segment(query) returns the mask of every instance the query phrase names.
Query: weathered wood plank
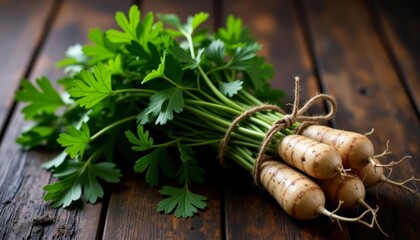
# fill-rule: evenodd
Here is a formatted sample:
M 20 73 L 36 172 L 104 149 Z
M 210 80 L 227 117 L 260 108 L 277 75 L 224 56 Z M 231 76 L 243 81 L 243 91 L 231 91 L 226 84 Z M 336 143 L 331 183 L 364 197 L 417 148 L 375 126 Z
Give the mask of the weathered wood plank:
M 276 72 L 272 85 L 287 92 L 287 96 L 284 100 L 285 103 L 293 102 L 294 75 L 300 75 L 302 79 L 302 102 L 320 91 L 313 68 L 308 50 L 306 46 L 302 28 L 299 21 L 292 1 L 259 1 L 250 0 L 246 1 L 227 1 L 224 8 L 226 14 L 232 13 L 242 18 L 245 24 L 263 45 L 262 53 L 274 66 Z M 343 239 L 348 238 L 346 229 L 342 230 L 326 216 L 310 221 L 296 221 L 286 214 L 269 194 L 262 193 L 251 184 L 252 178 L 241 175 L 231 174 L 235 176 L 229 179 L 226 194 L 226 218 L 227 238 L 232 239 Z M 319 113 L 323 108 L 318 106 L 314 111 Z M 248 14 L 252 8 L 252 17 Z
M 111 195 L 104 232 L 103 239 L 210 239 L 217 239 L 221 238 L 221 205 L 220 188 L 215 178 L 217 169 L 210 169 L 206 175 L 209 180 L 200 188 L 194 190 L 198 193 L 208 197 L 208 208 L 204 211 L 200 211 L 198 215 L 188 219 L 178 219 L 173 216 L 161 214 L 156 211 L 156 206 L 159 201 L 163 199 L 159 194 L 157 188 L 151 188 L 144 181 L 144 175 L 129 176 L 123 179 L 124 188 L 120 191 L 115 192 Z M 141 5 L 140 10 L 144 13 L 150 11 L 157 13 L 174 13 L 180 16 L 181 20 L 185 21 L 188 16 L 202 11 L 211 13 L 212 9 L 211 1 L 200 1 L 200 3 L 185 0 L 176 2 L 168 0 L 166 1 L 146 1 Z M 211 29 L 213 20 L 210 18 L 205 26 Z M 131 171 L 132 166 L 128 166 Z
M 184 219 L 178 219 L 171 215 L 160 214 L 156 210 L 157 203 L 162 200 L 162 196 L 158 193 L 158 189 L 152 188 L 144 182 L 144 177 L 137 174 L 125 174 L 122 183 L 117 190 L 112 193 L 109 205 L 103 238 L 106 239 L 210 239 L 221 239 L 220 227 L 220 196 L 217 184 L 207 182 L 198 189 L 194 188 L 192 191 L 205 195 L 209 200 L 207 201 L 208 207 L 206 210 L 200 212 L 192 218 Z M 207 174 L 216 174 L 212 172 Z
M 409 178 L 413 175 L 420 176 L 420 162 L 415 160 L 420 157 L 420 126 L 413 107 L 393 65 L 372 23 L 364 1 L 305 1 L 307 20 L 309 27 L 317 66 L 319 70 L 324 89 L 337 98 L 339 108 L 334 123 L 337 128 L 362 132 L 368 132 L 371 128 L 375 128 L 375 133 L 370 136 L 378 153 L 382 152 L 386 145 L 386 141 L 390 140 L 390 149 L 393 153 L 384 161 L 397 160 L 406 155 L 411 155 L 414 160 L 403 163 L 393 169 L 391 178 L 400 180 Z M 419 230 L 416 224 L 420 211 L 420 204 L 417 197 L 412 196 L 405 192 L 390 186 L 385 185 L 378 187 L 378 192 L 372 190 L 367 194 L 366 201 L 374 207 L 377 203 L 380 208 L 378 220 L 384 230 L 389 234 L 392 239 L 415 239 L 419 234 Z M 367 239 L 380 239 L 384 237 L 377 228 L 370 230 L 356 224 L 350 224 L 351 237 Z M 419 185 L 408 184 L 418 189 Z
M 0 89 L 0 133 L 1 133 L 10 109 L 13 105 L 14 95 L 14 91 L 18 88 L 21 78 L 23 78 L 30 64 L 32 56 L 36 53 L 37 44 L 41 41 L 43 31 L 50 13 L 54 5 L 55 0 L 43 0 L 27 1 L 18 0 L 14 1 L 2 1 L 0 4 L 0 73 L 1 76 L 0 81 L 1 88 Z
M 420 2 L 412 0 L 399 2 L 397 5 L 394 1 L 385 0 L 387 1 L 373 1 L 372 6 L 375 17 L 380 17 L 378 19 L 380 31 L 384 31 L 384 43 L 391 48 L 389 50 L 396 66 L 400 72 L 403 81 L 404 81 L 416 107 L 417 113 L 420 114 L 420 68 L 420 41 L 419 37 L 420 29 Z
M 76 205 L 69 209 L 53 209 L 42 200 L 44 193 L 42 186 L 52 182 L 51 175 L 40 167 L 41 164 L 51 158 L 53 154 L 37 150 L 26 152 L 21 150 L 19 146 L 14 142 L 24 124 L 21 115 L 18 111 L 22 108 L 18 104 L 18 108 L 13 116 L 0 149 L 0 238 L 5 239 L 94 239 L 102 234 L 97 228 L 102 226 L 101 215 L 104 204 L 100 202 L 95 205 Z M 65 1 L 58 10 L 57 16 L 43 48 L 35 62 L 30 75 L 31 79 L 43 75 L 49 77 L 53 80 L 61 75 L 61 71 L 55 68 L 54 63 L 63 57 L 67 46 L 77 43 L 82 43 L 86 41 L 86 35 L 90 27 L 110 27 L 113 23 L 112 19 L 116 10 L 127 10 L 130 3 L 122 3 L 111 0 L 107 1 Z

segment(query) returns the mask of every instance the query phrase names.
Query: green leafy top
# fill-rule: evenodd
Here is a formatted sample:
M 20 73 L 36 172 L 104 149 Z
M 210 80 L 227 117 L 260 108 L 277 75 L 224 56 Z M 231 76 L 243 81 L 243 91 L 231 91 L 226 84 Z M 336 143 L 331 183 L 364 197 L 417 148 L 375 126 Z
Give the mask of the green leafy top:
M 206 197 L 191 191 L 189 185 L 204 182 L 205 166 L 201 157 L 202 147 L 213 149 L 217 148 L 222 137 L 233 119 L 248 108 L 263 103 L 257 98 L 274 101 L 281 93 L 270 88 L 268 81 L 272 77 L 273 69 L 257 52 L 262 48 L 251 36 L 249 30 L 243 27 L 241 19 L 229 15 L 226 26 L 213 33 L 202 27 L 210 16 L 206 13 L 201 12 L 187 18 L 185 23 L 175 14 L 157 14 L 157 21 L 152 13 L 143 14 L 143 18 L 137 6 L 132 6 L 127 13 L 117 12 L 114 18 L 119 28 L 106 30 L 95 28 L 88 32 L 90 43 L 84 46 L 75 45 L 57 65 L 66 69 L 66 75 L 58 82 L 66 90 L 62 96 L 58 93 L 47 78 L 40 78 L 34 83 L 22 80 L 22 89 L 15 94 L 17 100 L 26 104 L 22 111 L 26 119 L 33 121 L 33 125 L 22 133 L 17 142 L 27 148 L 43 145 L 61 147 L 62 153 L 42 166 L 53 172 L 58 181 L 45 186 L 45 199 L 51 201 L 54 207 L 66 207 L 83 197 L 92 204 L 104 195 L 102 184 L 118 182 L 122 174 L 116 164 L 130 163 L 130 159 L 122 161 L 124 157 L 135 160 L 134 171 L 145 175 L 146 182 L 153 187 L 161 185 L 163 178 L 172 180 L 172 186 L 162 186 L 159 192 L 166 197 L 158 205 L 157 210 L 166 213 L 174 213 L 176 217 L 192 217 L 194 213 L 206 207 Z M 227 155 L 248 170 L 252 167 L 253 152 L 257 149 L 269 122 L 274 121 L 275 114 L 269 115 L 260 114 L 251 121 L 242 121 L 239 130 L 234 130 L 232 145 L 228 148 Z M 125 152 L 124 156 L 115 156 L 116 152 Z
M 29 104 L 24 107 L 22 111 L 25 115 L 25 119 L 31 119 L 43 113 L 51 114 L 55 112 L 60 107 L 64 106 L 64 102 L 58 93 L 53 87 L 47 78 L 44 77 L 36 80 L 36 85 L 31 84 L 28 80 L 22 80 L 22 89 L 16 93 L 16 99 L 21 102 L 25 102 Z
M 109 69 L 105 65 L 100 62 L 96 66 L 93 71 L 93 73 L 89 70 L 82 70 L 78 76 L 80 79 L 73 81 L 74 87 L 69 90 L 70 96 L 77 98 L 76 102 L 83 107 L 90 108 L 108 96 L 112 93 L 111 79 L 111 75 Z

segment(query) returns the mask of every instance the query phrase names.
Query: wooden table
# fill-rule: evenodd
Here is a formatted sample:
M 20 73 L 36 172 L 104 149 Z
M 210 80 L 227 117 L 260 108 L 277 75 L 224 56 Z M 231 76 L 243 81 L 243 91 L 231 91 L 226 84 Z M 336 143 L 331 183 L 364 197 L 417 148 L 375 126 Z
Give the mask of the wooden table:
M 93 27 L 109 28 L 115 26 L 113 18 L 115 11 L 127 11 L 132 2 L 119 0 L 0 0 L 0 235 L 0 239 L 297 239 L 387 239 L 376 229 L 369 229 L 358 224 L 341 224 L 342 228 L 325 217 L 305 222 L 295 220 L 286 215 L 271 197 L 254 186 L 249 175 L 224 169 L 215 164 L 208 174 L 208 179 L 200 191 L 209 197 L 207 209 L 194 218 L 180 219 L 157 213 L 154 207 L 162 196 L 145 184 L 142 176 L 126 173 L 120 184 L 109 187 L 105 198 L 95 205 L 77 204 L 67 209 L 54 209 L 42 200 L 44 194 L 42 186 L 54 181 L 51 174 L 40 168 L 41 164 L 51 158 L 54 154 L 42 150 L 24 151 L 14 141 L 25 124 L 20 113 L 21 105 L 15 103 L 14 94 L 22 78 L 34 79 L 43 75 L 56 80 L 62 71 L 54 67 L 54 62 L 62 58 L 67 47 L 76 43 L 85 43 L 88 30 Z M 338 112 L 331 123 L 333 127 L 364 133 L 376 128 L 371 138 L 379 154 L 389 140 L 392 153 L 387 160 L 395 160 L 410 154 L 412 159 L 401 164 L 393 171 L 391 179 L 401 180 L 420 175 L 420 6 L 418 1 L 352 1 L 302 0 L 298 1 L 218 0 L 155 0 L 137 2 L 142 12 L 152 11 L 178 14 L 184 18 L 199 11 L 209 12 L 212 16 L 207 26 L 212 29 L 224 24 L 227 15 L 231 13 L 243 18 L 244 23 L 264 46 L 261 52 L 274 65 L 276 72 L 272 85 L 288 92 L 284 102 L 292 102 L 293 75 L 301 75 L 303 101 L 320 91 L 336 96 L 338 103 Z M 390 239 L 419 239 L 420 199 L 392 186 L 382 185 L 367 192 L 366 202 L 380 207 L 378 218 L 382 228 L 390 235 Z M 52 217 L 48 224 L 35 224 L 34 220 L 44 216 Z M 314 112 L 324 111 L 324 106 L 319 106 Z M 419 183 L 408 185 L 419 190 Z

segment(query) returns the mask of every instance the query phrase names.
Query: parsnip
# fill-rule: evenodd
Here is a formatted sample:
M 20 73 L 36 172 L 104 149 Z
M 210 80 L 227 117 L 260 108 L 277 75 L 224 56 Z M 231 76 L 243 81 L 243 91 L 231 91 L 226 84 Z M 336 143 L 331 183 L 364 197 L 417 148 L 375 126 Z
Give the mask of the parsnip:
M 371 223 L 367 223 L 361 219 L 371 211 L 367 210 L 359 216 L 355 218 L 349 218 L 337 215 L 335 211 L 331 212 L 325 208 L 325 196 L 321 188 L 308 177 L 284 163 L 270 160 L 263 163 L 262 162 L 260 179 L 262 184 L 266 189 L 276 200 L 285 211 L 289 215 L 297 219 L 304 220 L 310 220 L 322 214 L 339 221 L 358 222 L 372 228 L 376 218 L 373 218 Z
M 411 181 L 420 181 L 420 179 L 412 177 L 408 179 L 401 182 L 397 182 L 390 179 L 389 178 L 389 174 L 385 177 L 383 168 L 375 168 L 374 165 L 369 164 L 360 170 L 355 172 L 362 180 L 363 183 L 366 188 L 370 188 L 380 183 L 384 183 L 392 185 L 397 187 L 402 188 L 418 196 L 420 196 L 420 195 L 416 190 L 409 187 L 405 185 L 407 183 Z M 382 163 L 378 160 L 379 159 L 374 158 L 375 163 L 380 164 Z
M 332 204 L 337 204 L 341 201 L 343 202 L 340 208 L 347 209 L 352 209 L 362 205 L 368 209 L 372 209 L 364 200 L 366 193 L 365 188 L 362 182 L 359 177 L 353 174 L 348 173 L 344 176 L 337 175 L 330 179 L 323 179 L 325 180 L 316 179 L 315 182 L 319 184 L 327 198 Z
M 281 158 L 290 165 L 297 168 L 302 171 L 311 176 L 320 179 L 325 179 L 330 178 L 339 173 L 345 173 L 340 155 L 334 148 L 326 144 L 318 142 L 307 137 L 299 135 L 289 135 L 281 139 L 278 145 L 278 152 Z
M 312 139 L 329 145 L 334 147 L 339 152 L 342 159 L 343 165 L 345 168 L 349 168 L 357 170 L 362 168 L 371 162 L 374 156 L 374 147 L 371 141 L 364 135 L 358 133 L 336 129 L 325 126 L 319 125 L 311 125 L 304 128 L 301 132 L 302 135 L 308 137 Z

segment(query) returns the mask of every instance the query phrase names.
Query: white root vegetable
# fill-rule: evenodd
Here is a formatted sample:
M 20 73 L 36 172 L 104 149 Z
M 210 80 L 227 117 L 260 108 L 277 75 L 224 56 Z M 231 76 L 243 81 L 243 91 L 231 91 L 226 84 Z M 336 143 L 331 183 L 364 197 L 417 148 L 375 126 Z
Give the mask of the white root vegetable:
M 325 180 L 316 179 L 315 182 L 319 184 L 327 198 L 331 203 L 337 204 L 341 201 L 343 202 L 340 208 L 347 209 L 353 209 L 361 205 L 373 211 L 373 210 L 364 200 L 366 193 L 365 188 L 362 182 L 358 176 L 349 173 L 344 176 L 337 175 L 330 179 L 323 179 Z
M 358 133 L 336 129 L 325 126 L 319 125 L 311 125 L 304 128 L 301 132 L 302 135 L 311 138 L 315 140 L 329 145 L 334 147 L 340 154 L 345 168 L 350 168 L 356 170 L 360 169 L 364 167 L 369 163 L 374 164 L 373 159 L 375 156 L 374 147 L 371 141 L 364 135 Z M 384 155 L 389 152 L 386 151 L 380 155 Z
M 281 158 L 290 165 L 296 168 L 315 178 L 322 179 L 327 179 L 332 177 L 338 173 L 345 174 L 345 173 L 340 155 L 334 148 L 326 144 L 318 142 L 307 137 L 299 135 L 289 135 L 281 139 L 278 145 L 278 152 Z
M 339 221 L 358 222 L 372 228 L 374 223 L 374 218 L 370 224 L 362 220 L 363 217 L 371 211 L 368 210 L 364 212 L 359 216 L 354 218 L 349 218 L 340 216 L 335 213 L 338 209 L 332 212 L 328 211 L 325 207 L 325 195 L 320 187 L 308 177 L 284 163 L 277 161 L 269 161 L 262 162 L 260 178 L 262 184 L 266 189 L 276 200 L 285 211 L 289 215 L 297 219 L 304 220 L 309 220 L 315 218 L 320 215 L 325 215 L 330 217 L 331 219 Z
M 360 170 L 355 172 L 361 179 L 365 187 L 368 188 L 374 187 L 380 183 L 384 183 L 404 189 L 418 196 L 420 196 L 420 195 L 416 190 L 409 187 L 405 185 L 407 183 L 413 181 L 420 181 L 420 179 L 412 177 L 401 182 L 397 182 L 390 179 L 389 178 L 389 177 L 391 173 L 386 176 L 385 176 L 383 168 L 375 168 L 374 165 L 369 164 Z M 379 159 L 374 158 L 375 163 L 380 164 L 382 163 L 378 160 Z M 402 159 L 396 163 L 394 163 L 394 165 L 400 163 L 404 158 Z M 389 169 L 392 171 L 391 167 Z
M 377 224 L 378 228 L 384 235 L 388 236 L 381 228 L 378 223 L 376 214 L 379 208 L 374 209 L 365 202 L 365 198 L 366 192 L 364 185 L 359 177 L 356 175 L 348 173 L 344 176 L 334 176 L 333 178 L 329 179 L 322 180 L 318 179 L 315 180 L 319 185 L 323 191 L 327 198 L 330 203 L 341 206 L 342 209 L 353 209 L 362 206 L 372 213 L 373 221 Z

